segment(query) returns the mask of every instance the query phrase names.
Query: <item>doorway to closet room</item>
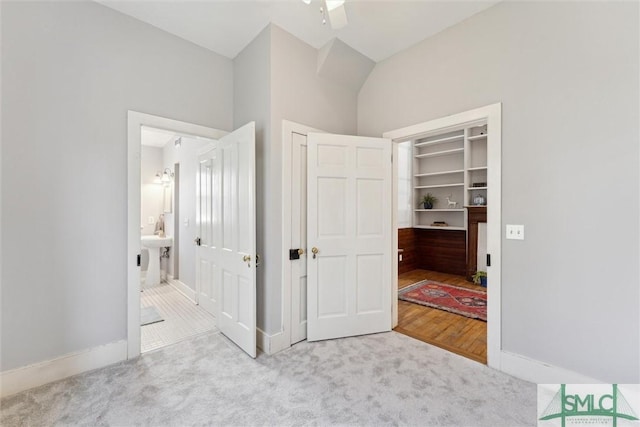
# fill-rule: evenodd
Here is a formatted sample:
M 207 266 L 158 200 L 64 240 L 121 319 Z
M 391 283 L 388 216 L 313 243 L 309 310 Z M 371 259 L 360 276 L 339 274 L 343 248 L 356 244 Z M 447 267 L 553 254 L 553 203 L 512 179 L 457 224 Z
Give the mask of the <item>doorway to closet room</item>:
M 398 143 L 397 148 L 398 300 L 398 326 L 393 330 L 483 363 L 487 363 L 487 308 L 486 277 L 482 280 L 486 286 L 480 285 L 480 276 L 486 276 L 487 238 L 486 233 L 487 189 L 487 145 L 488 129 L 486 120 L 435 130 Z

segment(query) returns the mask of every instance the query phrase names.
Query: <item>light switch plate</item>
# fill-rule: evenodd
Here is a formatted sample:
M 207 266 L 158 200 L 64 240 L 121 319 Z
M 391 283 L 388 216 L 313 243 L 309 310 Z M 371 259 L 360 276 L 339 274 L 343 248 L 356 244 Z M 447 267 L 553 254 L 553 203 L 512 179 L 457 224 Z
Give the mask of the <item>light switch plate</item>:
M 148 224 L 152 225 L 156 222 L 155 221 L 153 216 L 149 216 L 148 219 Z
M 524 225 L 511 225 L 507 224 L 506 227 L 506 239 L 520 240 L 524 240 Z
M 189 227 L 189 218 L 185 218 L 183 222 L 185 227 Z

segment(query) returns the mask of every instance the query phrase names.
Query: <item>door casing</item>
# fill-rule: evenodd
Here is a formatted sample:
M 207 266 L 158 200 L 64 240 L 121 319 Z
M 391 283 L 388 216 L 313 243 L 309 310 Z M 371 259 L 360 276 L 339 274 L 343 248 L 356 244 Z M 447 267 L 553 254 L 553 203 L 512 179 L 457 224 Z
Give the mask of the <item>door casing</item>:
M 493 208 L 488 213 L 488 223 L 487 250 L 491 255 L 491 267 L 487 268 L 491 276 L 491 285 L 488 289 L 487 365 L 501 371 L 501 200 L 501 103 L 496 103 L 461 113 L 386 132 L 382 136 L 393 141 L 393 159 L 397 158 L 397 143 L 405 141 L 424 133 L 485 119 L 490 130 L 488 138 L 488 177 L 489 186 L 487 198 Z M 291 205 L 290 184 L 292 172 L 290 167 L 292 160 L 292 133 L 298 133 L 306 136 L 309 132 L 320 132 L 308 126 L 289 121 L 283 119 L 282 130 L 283 156 L 282 187 L 282 218 L 283 222 L 282 241 L 282 253 L 287 255 L 291 241 L 291 230 L 287 225 L 291 224 Z M 291 265 L 288 257 L 283 256 L 282 267 L 283 281 L 282 304 L 282 316 L 283 322 L 282 339 L 271 341 L 271 353 L 276 352 L 291 346 L 291 292 L 292 286 Z M 393 161 L 392 248 L 397 251 L 397 163 Z M 398 305 L 397 301 L 398 277 L 397 263 L 395 259 L 392 263 L 392 328 L 398 325 Z
M 221 130 L 144 113 L 129 110 L 127 118 L 128 140 L 127 156 L 128 160 L 127 191 L 128 206 L 127 211 L 127 307 L 127 358 L 131 359 L 140 355 L 141 334 L 140 329 L 140 268 L 137 264 L 137 257 L 140 252 L 140 245 L 141 177 L 141 126 L 146 126 L 198 137 L 204 137 L 216 140 L 228 134 L 228 132 Z
M 487 289 L 487 365 L 495 369 L 502 370 L 501 356 L 502 352 L 501 341 L 501 167 L 501 103 L 497 103 L 464 112 L 395 130 L 383 133 L 384 137 L 398 143 L 419 137 L 423 134 L 479 121 L 486 120 L 488 128 L 487 150 L 488 182 L 487 199 L 489 206 L 487 210 L 487 253 L 491 255 L 491 266 L 486 268 L 491 282 Z M 397 248 L 397 197 L 394 197 L 393 216 L 393 229 L 394 247 Z M 398 286 L 397 279 L 397 262 L 393 262 L 396 267 L 394 276 L 393 295 L 397 295 Z M 397 298 L 394 313 L 394 326 L 397 325 Z M 397 190 L 397 170 L 395 170 L 393 187 Z M 397 153 L 397 145 L 395 144 L 394 156 Z M 394 163 L 394 169 L 398 166 Z

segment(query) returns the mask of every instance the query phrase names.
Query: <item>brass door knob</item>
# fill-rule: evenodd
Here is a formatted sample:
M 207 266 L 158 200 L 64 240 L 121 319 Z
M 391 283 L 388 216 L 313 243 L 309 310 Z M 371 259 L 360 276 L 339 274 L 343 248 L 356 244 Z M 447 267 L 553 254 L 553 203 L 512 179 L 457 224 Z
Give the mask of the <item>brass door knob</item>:
M 298 255 L 302 255 L 304 254 L 304 250 L 302 249 L 298 249 Z
M 312 251 L 313 255 L 313 259 L 315 259 L 317 254 L 318 254 L 319 250 L 317 249 L 319 248 L 313 247 L 311 251 Z
M 250 255 L 244 255 L 243 257 L 243 261 L 247 263 L 248 268 L 250 268 L 251 267 L 250 262 L 251 258 Z

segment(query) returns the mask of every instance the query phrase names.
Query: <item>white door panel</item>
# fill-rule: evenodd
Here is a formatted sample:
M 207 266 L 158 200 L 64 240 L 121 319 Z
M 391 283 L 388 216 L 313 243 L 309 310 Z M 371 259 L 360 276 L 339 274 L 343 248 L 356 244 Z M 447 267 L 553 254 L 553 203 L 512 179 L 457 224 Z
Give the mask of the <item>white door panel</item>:
M 291 344 L 301 341 L 306 338 L 307 322 L 307 241 L 307 222 L 306 218 L 307 204 L 307 136 L 297 133 L 292 133 L 292 165 L 291 196 L 292 200 L 291 233 L 291 248 L 301 248 L 306 252 L 301 254 L 299 260 L 291 261 Z
M 216 187 L 219 183 L 219 177 L 217 173 L 218 149 L 213 148 L 199 156 L 199 167 L 197 179 L 197 198 L 196 220 L 197 234 L 200 240 L 196 250 L 196 300 L 206 311 L 215 316 L 217 312 L 217 295 L 215 284 L 216 267 L 219 263 L 218 249 L 216 245 L 217 240 L 215 234 L 214 219 L 218 215 L 213 213 L 217 209 L 216 196 Z
M 385 139 L 309 133 L 308 138 L 308 162 L 307 249 L 318 248 L 316 258 L 309 252 L 308 261 L 307 291 L 308 311 L 307 336 L 310 341 L 388 331 L 391 327 L 392 245 L 391 199 L 392 187 L 391 141 Z
M 197 283 L 199 303 L 207 310 L 215 314 L 219 330 L 228 337 L 252 357 L 256 356 L 256 257 L 255 192 L 255 126 L 252 122 L 216 141 L 213 149 L 201 155 L 198 182 L 198 201 L 197 224 L 199 228 L 200 243 L 197 250 Z
M 255 189 L 255 124 L 252 122 L 220 139 L 221 194 L 219 198 L 222 202 L 219 225 L 221 232 L 220 265 L 218 279 L 218 288 L 219 312 L 217 318 L 219 330 L 228 337 L 252 357 L 256 356 L 256 258 Z

